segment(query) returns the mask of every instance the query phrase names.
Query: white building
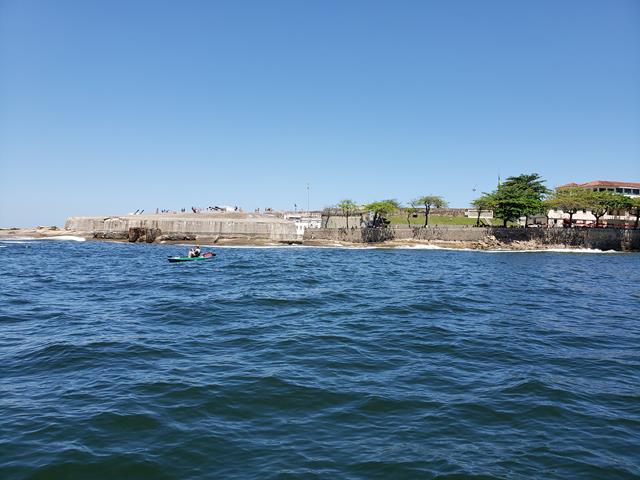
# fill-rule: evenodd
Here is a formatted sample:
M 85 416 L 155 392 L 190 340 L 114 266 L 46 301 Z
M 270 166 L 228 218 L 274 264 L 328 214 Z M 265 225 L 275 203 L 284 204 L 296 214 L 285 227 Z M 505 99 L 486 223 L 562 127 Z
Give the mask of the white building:
M 307 228 L 321 228 L 321 216 L 319 212 L 286 212 L 283 216 L 284 220 L 294 221 L 296 228 L 296 233 L 301 240 Z
M 624 195 L 634 198 L 636 197 L 640 197 L 640 182 L 626 182 L 606 181 L 598 180 L 580 184 L 572 183 L 559 186 L 557 189 L 577 188 L 582 188 L 597 191 L 607 191 Z
M 581 184 L 571 183 L 557 187 L 557 189 L 576 188 L 583 188 L 595 191 L 607 191 L 624 195 L 633 198 L 640 197 L 640 183 L 636 182 L 627 182 L 605 181 L 599 180 Z M 548 213 L 548 219 L 542 216 L 530 217 L 528 222 L 533 224 L 548 223 L 549 226 L 556 227 L 568 226 L 570 215 L 560 210 L 550 210 Z M 636 217 L 625 211 L 619 211 L 612 215 L 605 215 L 600 218 L 600 224 L 604 226 L 609 226 L 630 227 L 634 225 Z M 595 226 L 596 218 L 589 210 L 585 209 L 577 211 L 573 216 L 573 225 L 578 226 Z
M 494 217 L 493 210 L 488 209 L 484 209 L 480 211 L 480 218 L 483 219 L 493 219 Z M 468 218 L 472 218 L 474 219 L 478 217 L 478 209 L 474 208 L 470 208 L 465 210 L 465 216 Z

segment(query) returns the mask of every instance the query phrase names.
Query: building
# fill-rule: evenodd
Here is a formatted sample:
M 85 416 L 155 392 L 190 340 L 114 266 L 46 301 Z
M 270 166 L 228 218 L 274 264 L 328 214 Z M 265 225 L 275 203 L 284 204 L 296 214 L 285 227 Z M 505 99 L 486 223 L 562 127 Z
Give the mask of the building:
M 635 198 L 636 197 L 640 197 L 640 182 L 625 182 L 609 181 L 598 180 L 580 184 L 574 183 L 565 184 L 557 187 L 557 189 L 576 188 L 580 188 L 589 189 L 595 191 L 607 191 L 624 195 Z
M 493 210 L 489 209 L 482 209 L 480 212 L 480 219 L 493 219 L 494 215 Z M 474 219 L 478 217 L 478 209 L 474 208 L 470 208 L 465 210 L 465 217 L 470 218 Z
M 576 183 L 563 184 L 556 189 L 581 188 L 597 191 L 606 191 L 624 195 L 633 198 L 640 197 L 640 182 L 625 182 L 597 180 L 580 184 Z M 604 215 L 600 220 L 601 226 L 629 227 L 633 226 L 635 222 L 635 217 L 628 212 L 619 211 L 612 215 Z M 573 216 L 573 224 L 577 226 L 594 226 L 597 220 L 588 209 L 577 211 Z M 547 217 L 548 225 L 560 227 L 568 225 L 570 215 L 559 210 L 550 210 Z M 542 218 L 536 218 L 533 223 L 543 222 Z
M 300 240 L 304 234 L 304 233 L 307 228 L 321 228 L 321 212 L 285 212 L 283 216 L 284 220 L 295 222 L 296 233 Z

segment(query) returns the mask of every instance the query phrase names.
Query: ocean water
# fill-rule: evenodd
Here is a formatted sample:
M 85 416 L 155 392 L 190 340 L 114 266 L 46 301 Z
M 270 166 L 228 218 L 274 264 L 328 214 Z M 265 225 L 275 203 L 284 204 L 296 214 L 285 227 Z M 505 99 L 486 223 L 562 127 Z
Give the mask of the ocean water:
M 186 252 L 186 247 L 61 241 L 0 242 L 0 434 L 0 479 L 314 479 L 553 478 L 640 479 L 640 254 L 602 253 L 498 253 L 408 249 L 220 248 L 215 260 L 171 265 L 165 257 Z

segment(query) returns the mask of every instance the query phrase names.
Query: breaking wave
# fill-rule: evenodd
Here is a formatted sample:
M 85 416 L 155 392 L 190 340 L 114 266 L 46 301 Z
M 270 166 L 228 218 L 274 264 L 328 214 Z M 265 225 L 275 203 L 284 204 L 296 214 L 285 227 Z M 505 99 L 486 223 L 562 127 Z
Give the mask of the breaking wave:
M 8 238 L 0 238 L 0 242 L 5 243 L 25 243 L 29 241 L 42 241 L 46 240 L 65 241 L 85 242 L 87 240 L 82 237 L 70 235 L 58 235 L 60 236 L 43 237 L 39 237 L 19 236 Z

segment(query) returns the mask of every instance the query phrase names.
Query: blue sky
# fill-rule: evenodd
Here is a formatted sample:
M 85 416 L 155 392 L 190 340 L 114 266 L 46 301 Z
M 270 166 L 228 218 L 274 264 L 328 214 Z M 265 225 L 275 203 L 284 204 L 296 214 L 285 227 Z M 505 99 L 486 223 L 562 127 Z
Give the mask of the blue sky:
M 175 208 L 221 204 L 284 209 L 306 204 L 306 182 L 311 183 L 311 208 L 321 208 L 348 197 L 361 203 L 390 197 L 405 201 L 422 194 L 442 194 L 452 206 L 463 207 L 480 192 L 494 188 L 498 177 L 538 171 L 551 185 L 598 179 L 640 181 L 640 2 L 633 0 L 474 1 L 208 1 L 66 1 L 0 0 L 0 227 L 63 223 L 69 215 L 126 213 L 136 209 Z

